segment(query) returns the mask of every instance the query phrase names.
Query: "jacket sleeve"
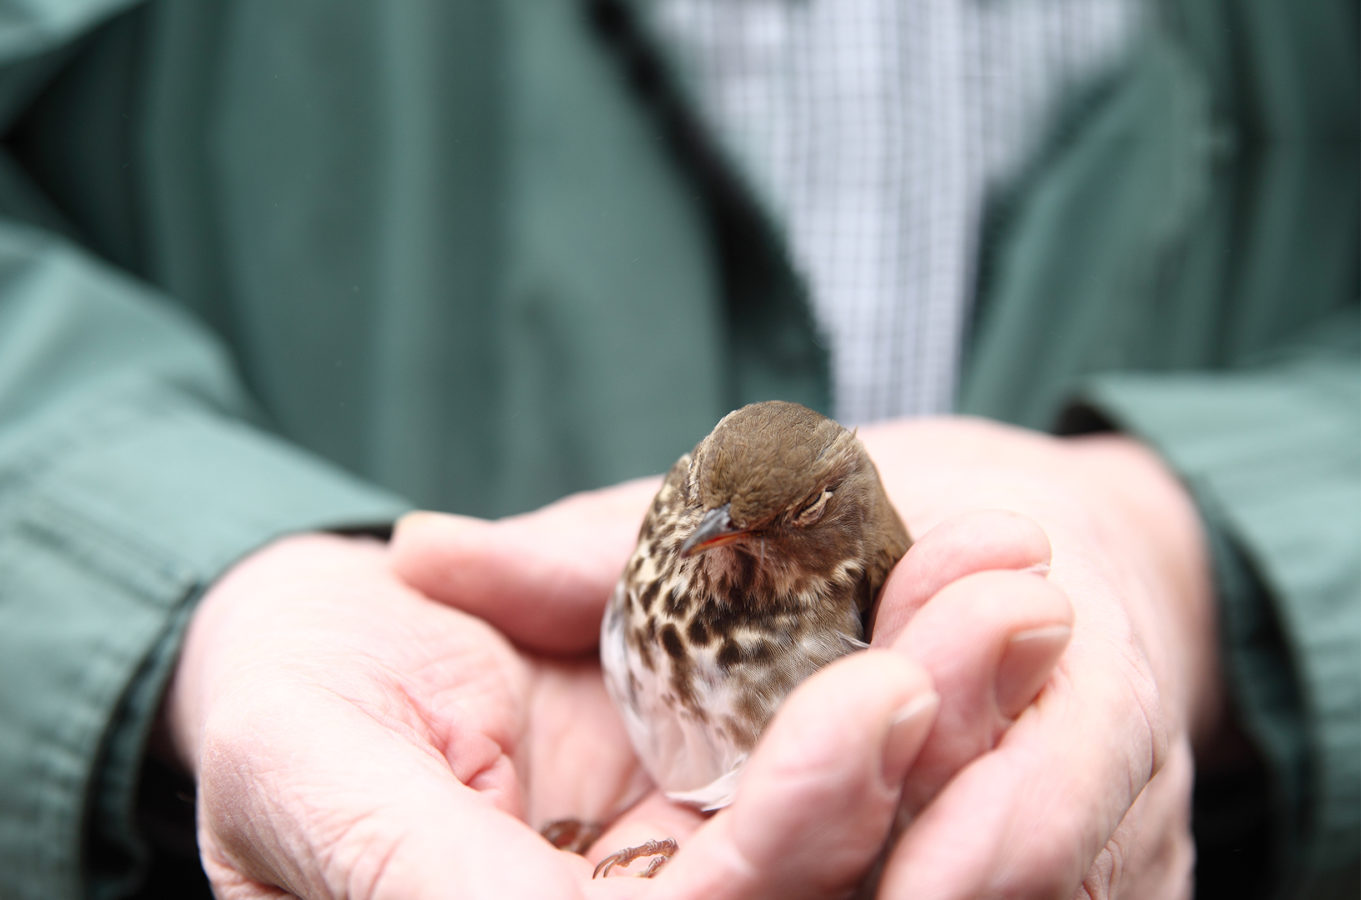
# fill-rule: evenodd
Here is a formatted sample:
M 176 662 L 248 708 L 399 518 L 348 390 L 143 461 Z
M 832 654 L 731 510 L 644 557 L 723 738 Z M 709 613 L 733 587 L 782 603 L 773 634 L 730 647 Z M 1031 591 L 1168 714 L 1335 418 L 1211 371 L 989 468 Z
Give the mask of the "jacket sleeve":
M 137 879 L 147 854 L 133 827 L 136 784 L 148 736 L 193 600 L 206 584 L 244 554 L 283 533 L 390 521 L 406 504 L 287 444 L 261 426 L 221 346 L 163 297 L 46 232 L 0 222 L 0 723 L 0 785 L 0 864 L 8 897 L 112 896 Z
M 1245 822 L 1232 811 L 1203 804 L 1197 811 L 1202 887 L 1212 864 L 1207 842 L 1219 841 L 1230 855 L 1228 868 L 1251 872 L 1263 864 L 1300 897 L 1355 896 L 1357 848 L 1361 833 L 1361 552 L 1361 317 L 1353 307 L 1327 319 L 1311 338 L 1253 368 L 1209 373 L 1113 374 L 1091 378 L 1082 390 L 1083 405 L 1070 411 L 1067 431 L 1091 427 L 1094 418 L 1136 435 L 1157 449 L 1184 480 L 1197 501 L 1210 532 L 1220 606 L 1224 671 L 1240 726 L 1257 750 L 1269 778 L 1236 786 L 1260 794 L 1269 858 L 1257 859 L 1245 851 Z M 1241 805 L 1243 794 L 1236 789 L 1220 795 Z

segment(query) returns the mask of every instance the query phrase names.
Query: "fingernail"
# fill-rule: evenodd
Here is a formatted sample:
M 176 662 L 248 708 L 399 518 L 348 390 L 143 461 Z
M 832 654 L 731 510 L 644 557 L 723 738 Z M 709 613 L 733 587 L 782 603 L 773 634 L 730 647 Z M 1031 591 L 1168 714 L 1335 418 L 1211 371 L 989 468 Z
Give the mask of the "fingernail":
M 1050 573 L 1051 567 L 1049 562 L 1040 562 L 1033 565 L 1021 569 L 1022 572 L 1035 574 L 1041 577 L 1046 577 Z
M 435 514 L 429 511 L 417 509 L 408 512 L 397 518 L 393 525 L 393 534 L 415 527 L 420 527 L 422 523 L 431 519 Z
M 395 536 L 405 531 L 418 533 L 425 532 L 442 540 L 452 539 L 476 527 L 487 524 L 484 520 L 461 515 L 425 510 L 416 510 L 407 513 L 398 518 L 394 524 L 393 532 Z
M 1004 650 L 996 672 L 995 695 L 998 708 L 1008 718 L 1016 718 L 1034 698 L 1049 678 L 1054 664 L 1065 649 L 1071 636 L 1071 627 L 1065 624 L 1040 627 L 1020 632 L 1010 638 Z
M 896 788 L 902 781 L 928 735 L 940 702 L 939 695 L 932 691 L 917 697 L 900 707 L 890 722 L 885 739 L 882 770 L 885 783 Z

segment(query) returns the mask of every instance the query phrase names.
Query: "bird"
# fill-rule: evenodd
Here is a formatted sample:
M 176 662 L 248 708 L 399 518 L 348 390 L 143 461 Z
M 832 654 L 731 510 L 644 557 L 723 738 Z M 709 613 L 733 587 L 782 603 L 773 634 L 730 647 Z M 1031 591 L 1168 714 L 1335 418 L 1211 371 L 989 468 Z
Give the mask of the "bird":
M 782 700 L 803 680 L 839 657 L 864 648 L 875 601 L 890 571 L 911 545 L 910 535 L 887 495 L 877 469 L 856 433 L 802 404 L 767 400 L 732 411 L 669 470 L 640 527 L 637 543 L 609 599 L 601 626 L 600 653 L 605 682 L 641 764 L 669 799 L 711 812 L 731 803 L 743 765 Z M 644 855 L 660 855 L 644 874 L 650 876 L 676 849 L 669 839 L 623 850 L 601 861 L 597 875 Z

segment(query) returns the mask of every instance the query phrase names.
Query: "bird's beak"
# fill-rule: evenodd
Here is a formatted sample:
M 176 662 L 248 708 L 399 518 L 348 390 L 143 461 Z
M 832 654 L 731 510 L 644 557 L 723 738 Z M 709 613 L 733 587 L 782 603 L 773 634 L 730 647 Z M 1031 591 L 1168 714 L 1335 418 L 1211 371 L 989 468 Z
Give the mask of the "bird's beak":
M 690 556 L 730 542 L 747 534 L 746 530 L 736 527 L 730 517 L 730 505 L 726 504 L 706 512 L 695 530 L 680 547 L 681 556 Z

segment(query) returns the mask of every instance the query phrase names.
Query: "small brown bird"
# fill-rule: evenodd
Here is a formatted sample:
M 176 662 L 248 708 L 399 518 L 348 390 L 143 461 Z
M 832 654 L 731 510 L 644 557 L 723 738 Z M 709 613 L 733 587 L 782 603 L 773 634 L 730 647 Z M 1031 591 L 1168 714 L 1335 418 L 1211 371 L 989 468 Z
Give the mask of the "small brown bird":
M 602 624 L 601 657 L 609 691 L 620 710 L 637 754 L 657 785 L 672 799 L 712 811 L 731 802 L 742 765 L 783 698 L 806 677 L 833 660 L 862 647 L 872 606 L 889 572 L 911 543 L 907 532 L 886 494 L 875 466 L 854 433 L 806 407 L 786 402 L 763 402 L 733 411 L 670 470 L 642 525 L 635 550 L 611 598 Z M 659 851 L 635 847 L 603 862 L 602 869 Z

